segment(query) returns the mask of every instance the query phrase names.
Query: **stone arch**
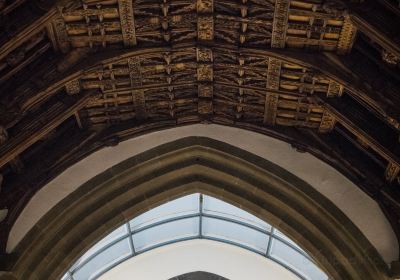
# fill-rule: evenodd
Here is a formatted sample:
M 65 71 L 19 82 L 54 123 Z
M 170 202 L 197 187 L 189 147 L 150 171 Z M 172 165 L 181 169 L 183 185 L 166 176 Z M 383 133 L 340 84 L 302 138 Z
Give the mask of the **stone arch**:
M 301 245 L 333 279 L 388 279 L 386 267 L 376 250 L 350 220 L 327 199 L 306 183 L 283 169 L 266 160 L 225 143 L 202 137 L 188 137 L 165 144 L 128 159 L 98 175 L 80 187 L 57 205 L 41 219 L 17 247 L 15 251 L 17 258 L 11 272 L 19 279 L 57 279 L 68 266 L 95 242 L 118 225 L 137 215 L 166 201 L 194 192 L 200 192 L 208 194 L 240 207 L 271 223 Z

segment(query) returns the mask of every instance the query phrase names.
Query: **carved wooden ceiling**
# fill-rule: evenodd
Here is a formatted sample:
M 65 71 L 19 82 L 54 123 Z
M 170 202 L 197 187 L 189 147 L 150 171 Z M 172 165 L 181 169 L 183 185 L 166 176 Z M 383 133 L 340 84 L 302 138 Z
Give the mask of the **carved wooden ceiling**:
M 399 146 L 400 114 L 400 10 L 395 1 L 283 0 L 75 0 L 49 1 L 0 0 L 0 175 L 2 179 L 0 209 L 8 209 L 8 216 L 1 222 L 0 249 L 4 252 L 8 231 L 23 207 L 34 193 L 48 181 L 74 162 L 97 149 L 149 131 L 198 122 L 223 124 L 258 131 L 289 142 L 300 151 L 308 151 L 337 168 L 377 201 L 383 208 L 396 232 L 400 234 L 400 151 Z

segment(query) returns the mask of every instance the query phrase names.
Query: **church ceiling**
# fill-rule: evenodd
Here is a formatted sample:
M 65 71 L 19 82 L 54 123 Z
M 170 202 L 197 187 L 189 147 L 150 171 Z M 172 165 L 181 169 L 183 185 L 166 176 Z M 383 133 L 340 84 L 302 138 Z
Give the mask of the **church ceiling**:
M 0 0 L 0 179 L 1 189 L 0 208 L 9 210 L 0 232 L 0 247 L 3 251 L 8 231 L 25 204 L 38 189 L 68 166 L 97 149 L 149 131 L 193 123 L 216 123 L 258 131 L 291 143 L 300 152 L 310 152 L 335 167 L 376 200 L 383 208 L 395 230 L 399 235 L 400 205 L 399 181 L 400 165 L 399 137 L 400 123 L 400 11 L 395 1 L 283 0 L 110 0 L 14 1 Z

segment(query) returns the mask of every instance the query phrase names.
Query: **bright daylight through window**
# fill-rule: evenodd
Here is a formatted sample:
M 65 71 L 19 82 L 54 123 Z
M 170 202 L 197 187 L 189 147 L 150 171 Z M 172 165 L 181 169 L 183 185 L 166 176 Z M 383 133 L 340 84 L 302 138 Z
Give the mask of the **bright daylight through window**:
M 169 202 L 146 212 L 118 228 L 100 241 L 89 250 L 67 271 L 61 280 L 84 280 L 97 278 L 112 268 L 128 259 L 137 255 L 164 245 L 192 239 L 207 239 L 226 243 L 244 248 L 274 261 L 289 270 L 301 279 L 314 280 L 324 280 L 328 278 L 317 266 L 309 256 L 296 244 L 275 228 L 251 214 L 225 202 L 206 195 L 198 194 L 193 194 Z

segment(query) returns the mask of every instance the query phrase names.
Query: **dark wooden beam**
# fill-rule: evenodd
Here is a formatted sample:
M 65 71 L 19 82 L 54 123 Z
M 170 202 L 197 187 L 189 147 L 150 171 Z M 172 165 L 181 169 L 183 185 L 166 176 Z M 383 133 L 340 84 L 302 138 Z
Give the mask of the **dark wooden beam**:
M 353 3 L 349 4 L 350 14 L 351 20 L 358 30 L 366 35 L 373 41 L 380 45 L 383 49 L 399 57 L 400 57 L 400 21 L 399 12 L 389 7 L 392 7 L 384 4 L 384 0 L 377 1 L 371 0 L 366 0 L 359 4 Z
M 38 116 L 26 116 L 33 118 L 28 124 L 26 130 L 15 136 L 10 138 L 4 145 L 0 147 L 0 168 L 12 160 L 36 142 L 37 142 L 71 116 L 86 105 L 93 96 L 93 93 L 88 93 L 70 99 L 74 100 L 66 100 L 63 102 L 58 102 L 49 107 L 45 112 Z

